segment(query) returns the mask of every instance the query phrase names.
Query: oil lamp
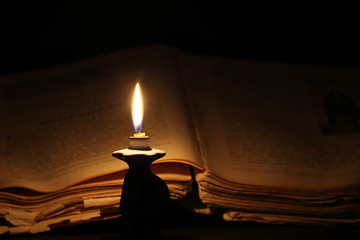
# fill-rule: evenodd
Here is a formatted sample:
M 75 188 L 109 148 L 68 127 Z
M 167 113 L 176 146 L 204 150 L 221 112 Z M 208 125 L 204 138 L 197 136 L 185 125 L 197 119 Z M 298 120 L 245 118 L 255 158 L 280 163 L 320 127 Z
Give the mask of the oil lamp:
M 132 109 L 132 115 L 135 133 L 130 139 L 130 144 L 128 148 L 113 152 L 112 155 L 128 164 L 129 168 L 125 176 L 120 203 L 120 214 L 124 216 L 128 222 L 129 231 L 134 235 L 143 236 L 151 230 L 151 224 L 153 217 L 160 213 L 166 206 L 170 197 L 169 189 L 164 181 L 156 175 L 152 173 L 150 167 L 153 161 L 165 156 L 165 152 L 161 150 L 151 148 L 149 144 L 149 137 L 142 131 L 143 107 L 139 84 L 137 83 L 135 90 Z

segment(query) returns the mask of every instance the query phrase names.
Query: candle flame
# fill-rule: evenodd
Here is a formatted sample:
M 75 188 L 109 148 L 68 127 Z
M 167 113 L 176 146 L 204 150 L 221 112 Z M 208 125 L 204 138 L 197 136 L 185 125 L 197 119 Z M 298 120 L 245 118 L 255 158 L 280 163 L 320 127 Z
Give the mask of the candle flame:
M 136 133 L 138 133 L 140 132 L 142 128 L 143 112 L 143 107 L 142 100 L 141 96 L 139 83 L 137 83 L 136 86 L 133 100 L 132 109 L 132 116 L 134 128 Z

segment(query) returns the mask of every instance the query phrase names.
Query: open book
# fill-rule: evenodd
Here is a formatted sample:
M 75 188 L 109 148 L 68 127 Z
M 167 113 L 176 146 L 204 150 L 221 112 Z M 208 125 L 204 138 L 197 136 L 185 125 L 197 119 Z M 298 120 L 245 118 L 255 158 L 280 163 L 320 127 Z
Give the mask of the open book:
M 0 233 L 42 232 L 64 225 L 109 218 L 118 216 L 121 188 L 127 165 L 111 156 L 113 151 L 128 147 L 128 137 L 133 134 L 131 118 L 131 97 L 136 81 L 141 83 L 145 108 L 143 129 L 150 138 L 150 146 L 166 151 L 166 156 L 153 164 L 153 171 L 167 182 L 172 198 L 181 198 L 191 191 L 191 184 L 195 180 L 199 187 L 199 197 L 209 209 L 221 210 L 225 220 L 276 223 L 330 224 L 360 222 L 360 151 L 359 110 L 360 104 L 358 79 L 360 72 L 354 69 L 336 69 L 269 63 L 232 61 L 209 57 L 192 56 L 167 47 L 157 47 L 128 50 L 76 63 L 28 73 L 4 76 L 0 80 L 0 216 L 1 220 Z

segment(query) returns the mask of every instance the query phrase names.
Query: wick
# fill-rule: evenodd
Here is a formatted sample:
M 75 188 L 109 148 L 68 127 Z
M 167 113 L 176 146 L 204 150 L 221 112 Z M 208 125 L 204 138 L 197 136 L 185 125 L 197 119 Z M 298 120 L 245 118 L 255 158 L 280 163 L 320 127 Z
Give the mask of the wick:
M 134 134 L 134 138 L 145 138 L 146 136 L 144 131 L 143 133 L 139 131 L 140 132 L 138 132 Z

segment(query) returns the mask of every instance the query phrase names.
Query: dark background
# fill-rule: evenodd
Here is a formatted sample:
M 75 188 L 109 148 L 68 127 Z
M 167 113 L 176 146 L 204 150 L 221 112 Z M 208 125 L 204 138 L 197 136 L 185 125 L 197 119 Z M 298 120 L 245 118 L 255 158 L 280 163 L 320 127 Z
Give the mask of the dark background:
M 15 1 L 0 1 L 1 29 L 1 50 L 1 66 L 0 74 L 36 69 L 61 63 L 70 62 L 122 49 L 155 44 L 162 44 L 175 47 L 187 52 L 216 55 L 230 58 L 344 66 L 358 66 L 358 41 L 356 37 L 358 28 L 356 8 L 346 3 L 320 3 L 303 6 L 293 0 L 283 1 L 237 1 L 232 2 L 220 1 L 215 2 L 209 1 L 168 1 L 160 2 L 148 1 L 144 3 L 137 1 Z

